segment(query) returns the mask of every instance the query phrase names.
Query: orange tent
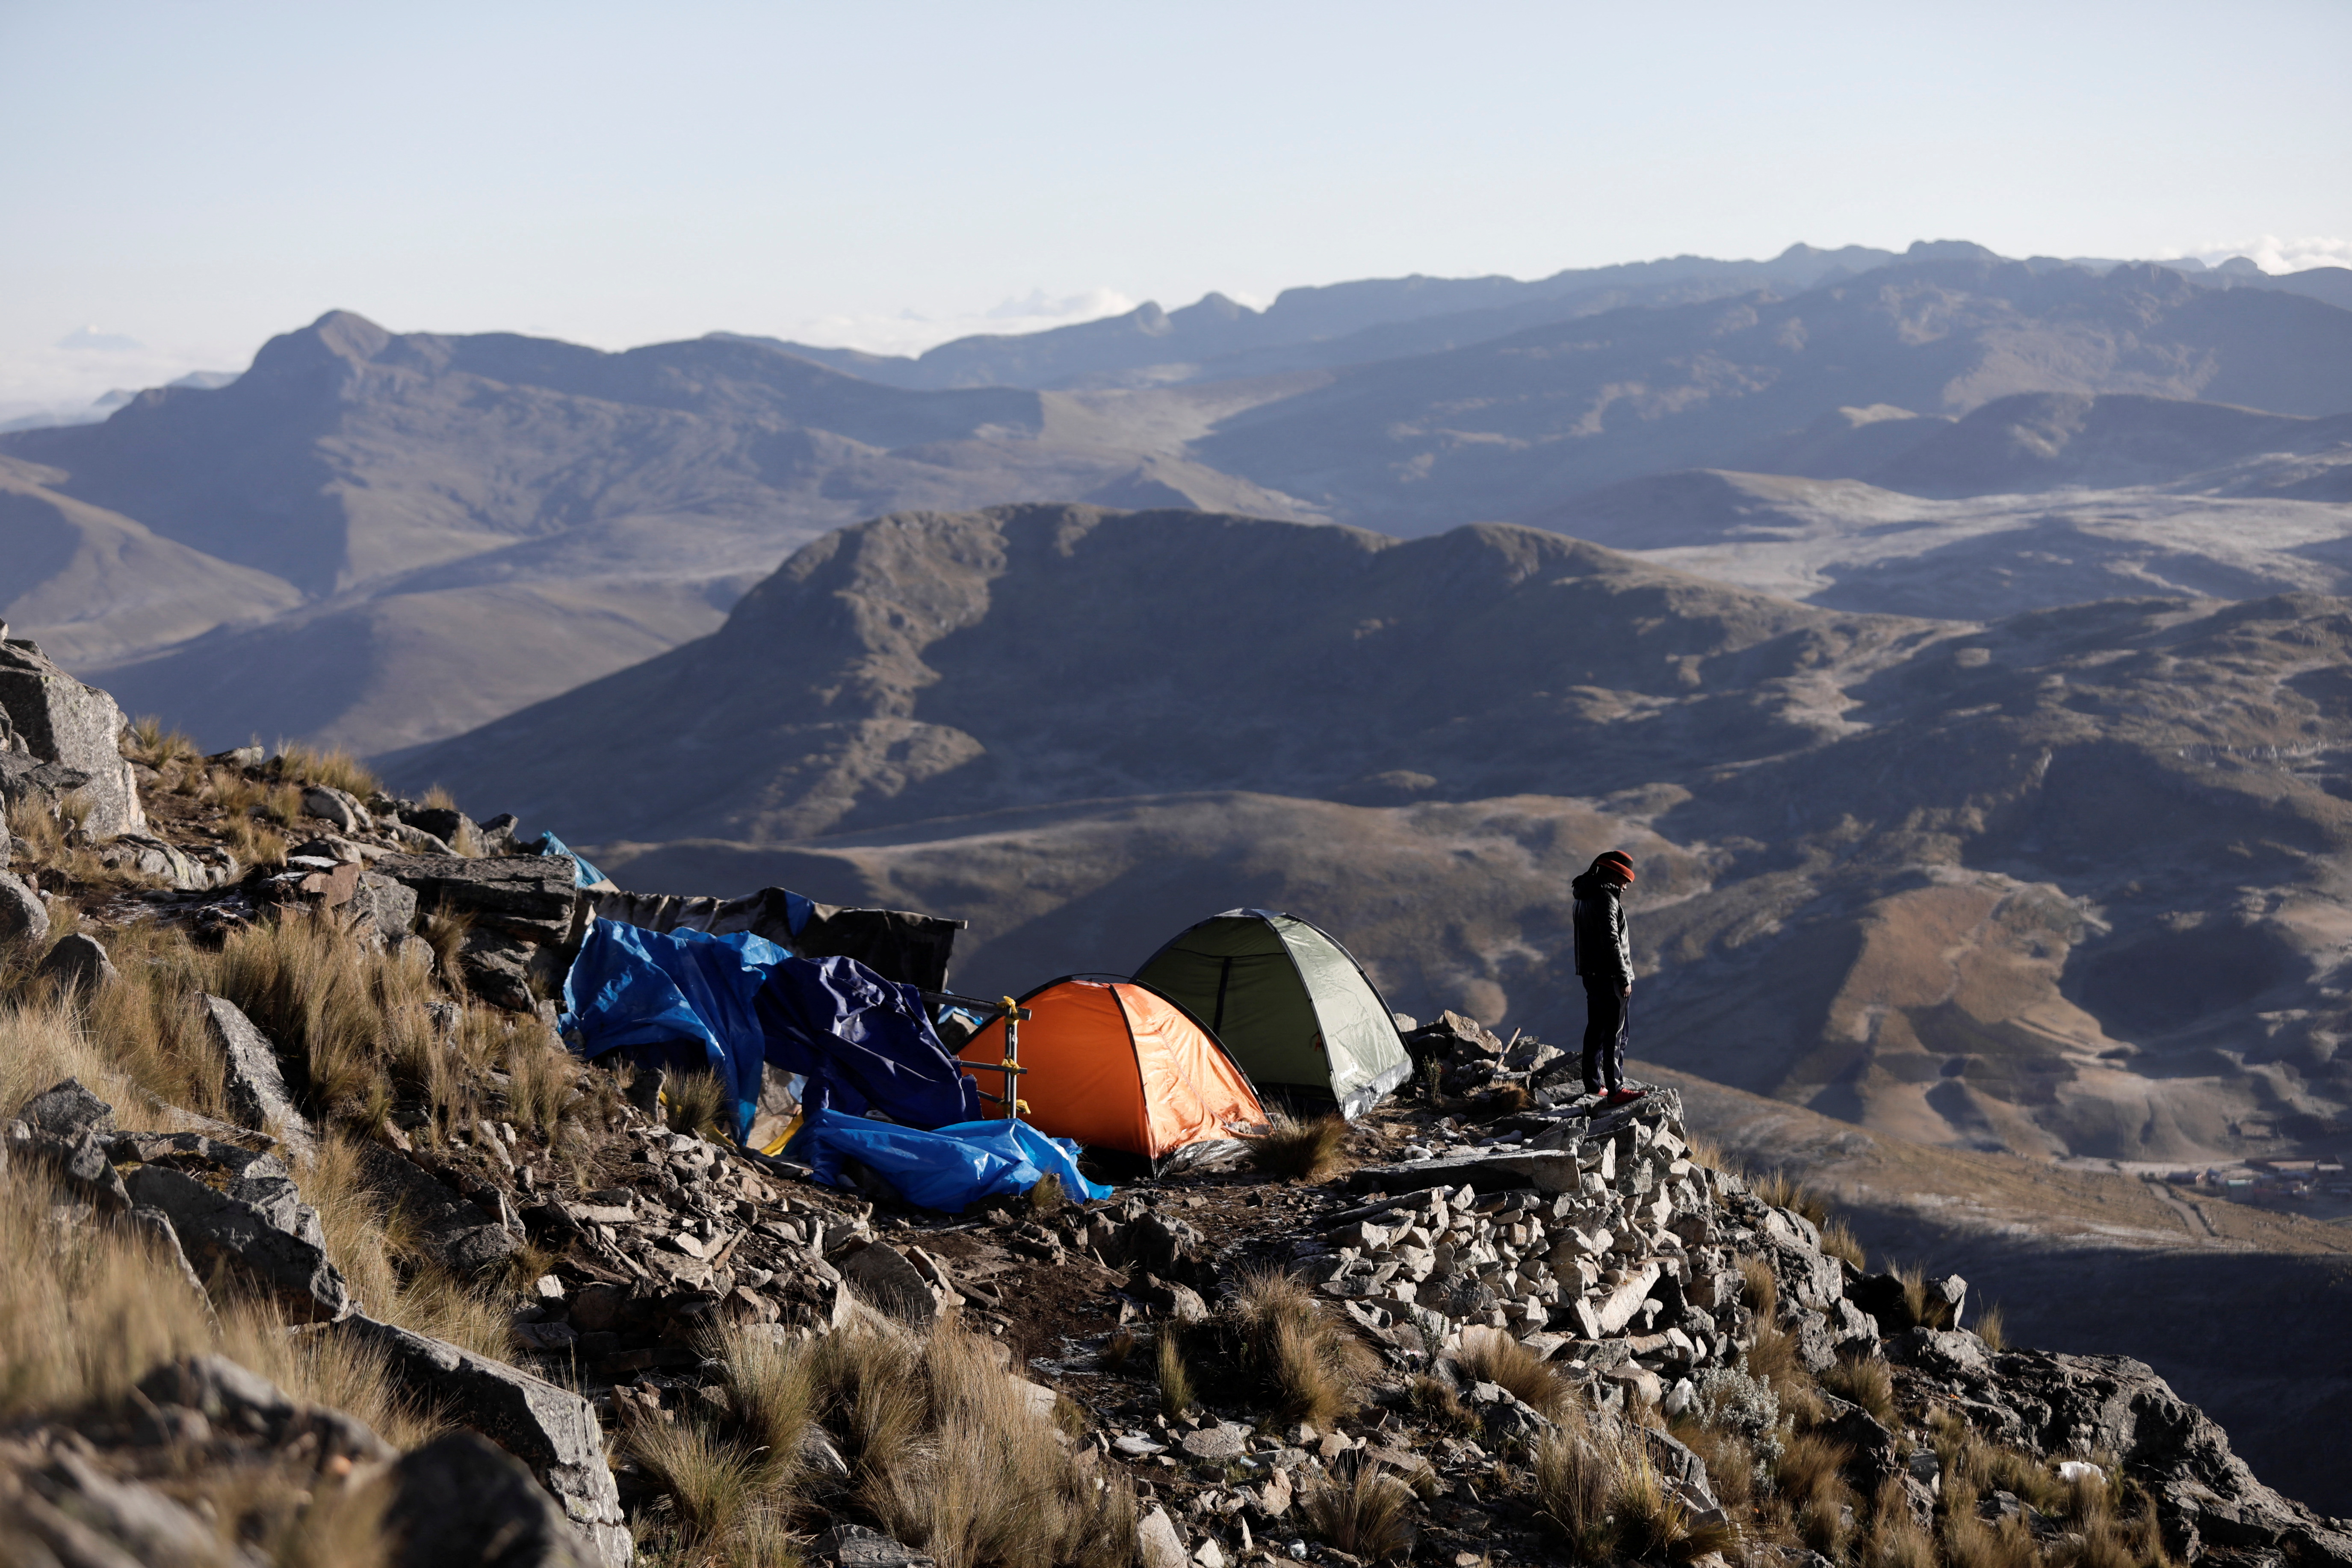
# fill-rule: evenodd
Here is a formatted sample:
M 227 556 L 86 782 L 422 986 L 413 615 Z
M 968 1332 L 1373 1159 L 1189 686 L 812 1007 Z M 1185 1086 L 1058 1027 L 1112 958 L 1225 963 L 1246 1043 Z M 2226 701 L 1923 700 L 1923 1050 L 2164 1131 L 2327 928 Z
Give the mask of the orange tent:
M 1227 1124 L 1261 1124 L 1266 1118 L 1250 1081 L 1210 1033 L 1182 1008 L 1140 983 L 1071 977 L 1043 985 L 1019 999 L 1034 1015 L 1018 1028 L 1020 1064 L 1028 1070 L 1014 1091 L 1030 1105 L 1025 1120 L 1042 1131 L 1095 1147 L 1131 1152 L 1155 1162 L 1189 1144 L 1234 1137 Z M 1004 1023 L 1001 1017 L 981 1029 L 959 1053 L 966 1063 L 993 1065 L 1004 1060 Z M 978 1079 L 992 1090 L 1003 1081 L 982 1070 Z

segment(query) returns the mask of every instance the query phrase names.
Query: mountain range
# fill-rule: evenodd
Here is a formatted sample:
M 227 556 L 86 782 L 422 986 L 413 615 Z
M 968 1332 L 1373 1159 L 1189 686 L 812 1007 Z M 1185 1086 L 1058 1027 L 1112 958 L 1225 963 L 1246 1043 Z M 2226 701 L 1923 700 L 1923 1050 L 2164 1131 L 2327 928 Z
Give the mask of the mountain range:
M 2342 414 L 2352 406 L 2352 274 L 2003 260 L 1973 245 L 1936 241 L 1903 253 L 1798 247 L 1766 263 L 1678 258 L 1537 280 L 1400 279 L 1287 291 L 1262 312 L 1218 300 L 892 360 L 727 335 L 613 353 L 512 335 L 394 334 L 345 311 L 270 342 L 234 383 L 143 392 L 100 424 L 0 434 L 0 542 L 15 563 L 0 613 L 138 709 L 170 713 L 212 745 L 287 734 L 384 756 L 437 741 L 715 631 L 740 595 L 825 531 L 889 512 L 1055 500 L 1346 522 L 1408 538 L 1487 518 L 1590 531 L 1622 548 L 1707 552 L 1663 558 L 1825 605 L 1976 619 L 2088 590 L 2334 588 L 2346 473 Z M 1685 502 L 1708 471 L 1873 487 L 1780 489 L 1797 521 L 1764 523 L 1734 501 L 1713 537 Z M 2292 553 L 2248 556 L 2248 520 L 2284 518 Z

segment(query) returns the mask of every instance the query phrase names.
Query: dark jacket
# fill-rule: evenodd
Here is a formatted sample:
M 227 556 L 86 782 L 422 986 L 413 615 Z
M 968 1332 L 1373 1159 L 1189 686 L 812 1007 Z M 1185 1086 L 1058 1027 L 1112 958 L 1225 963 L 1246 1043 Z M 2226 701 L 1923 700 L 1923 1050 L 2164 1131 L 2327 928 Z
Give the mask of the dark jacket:
M 1629 985 L 1634 976 L 1626 922 L 1615 883 L 1601 876 L 1589 871 L 1576 878 L 1570 885 L 1574 898 L 1572 930 L 1576 973 L 1591 981 L 1610 981 L 1621 987 Z

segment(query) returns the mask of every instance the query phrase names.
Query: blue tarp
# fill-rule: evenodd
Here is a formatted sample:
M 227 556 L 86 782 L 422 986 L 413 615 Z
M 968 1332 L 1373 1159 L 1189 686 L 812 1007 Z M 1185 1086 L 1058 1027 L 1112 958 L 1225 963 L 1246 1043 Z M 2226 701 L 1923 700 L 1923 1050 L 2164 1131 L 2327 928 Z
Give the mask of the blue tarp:
M 969 1121 L 926 1131 L 843 1114 L 837 1110 L 810 1110 L 789 1152 L 810 1164 L 820 1181 L 841 1186 L 840 1162 L 852 1158 L 873 1169 L 912 1205 L 955 1213 L 986 1198 L 1025 1193 L 1047 1173 L 1057 1177 L 1073 1201 L 1097 1201 L 1112 1196 L 1112 1188 L 1087 1181 L 1077 1169 L 1078 1144 L 1049 1137 L 1024 1122 L 1003 1120 Z
M 591 1058 L 620 1047 L 639 1062 L 712 1071 L 729 1085 L 736 1100 L 738 1138 L 749 1131 L 766 1063 L 806 1077 L 803 1104 L 812 1109 L 835 1108 L 856 1118 L 870 1108 L 917 1128 L 971 1121 L 980 1111 L 978 1090 L 937 1038 L 915 988 L 888 983 L 849 958 L 806 960 L 751 933 L 656 932 L 599 918 L 593 922 L 565 983 L 563 1030 L 575 1051 Z
M 585 888 L 607 880 L 604 874 L 550 831 L 541 835 L 536 852 L 542 856 L 568 856 L 575 861 L 575 887 Z

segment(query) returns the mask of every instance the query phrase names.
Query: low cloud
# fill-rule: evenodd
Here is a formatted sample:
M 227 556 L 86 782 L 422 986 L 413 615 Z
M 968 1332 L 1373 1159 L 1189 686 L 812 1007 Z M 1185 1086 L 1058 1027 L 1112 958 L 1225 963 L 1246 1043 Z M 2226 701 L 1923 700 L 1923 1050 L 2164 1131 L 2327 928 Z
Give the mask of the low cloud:
M 2200 247 L 2186 253 L 2211 266 L 2241 255 L 2255 262 L 2265 273 L 2276 274 L 2299 271 L 2319 267 L 2352 267 L 2352 239 L 2313 237 L 2288 238 L 2267 235 L 2250 239 Z
M 1007 299 L 982 312 L 928 315 L 908 309 L 892 315 L 831 314 L 804 321 L 778 334 L 820 346 L 853 348 L 878 354 L 910 355 L 956 339 L 977 334 L 1014 335 L 1123 314 L 1134 310 L 1139 301 L 1113 289 L 1099 287 L 1072 294 L 1053 296 L 1037 288 L 1024 297 Z
M 123 334 L 106 332 L 92 324 L 78 329 L 57 342 L 55 348 L 70 352 L 142 353 L 146 346 L 138 340 Z

